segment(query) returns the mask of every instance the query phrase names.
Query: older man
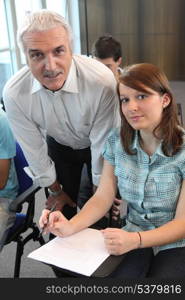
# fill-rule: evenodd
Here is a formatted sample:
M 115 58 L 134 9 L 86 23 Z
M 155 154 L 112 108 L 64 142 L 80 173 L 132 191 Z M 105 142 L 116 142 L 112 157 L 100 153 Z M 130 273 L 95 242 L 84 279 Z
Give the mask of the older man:
M 37 181 L 41 187 L 48 187 L 49 197 L 46 205 L 50 208 L 56 203 L 56 209 L 62 209 L 67 218 L 71 218 L 76 212 L 76 201 L 79 189 L 81 173 L 84 163 L 92 165 L 92 177 L 94 186 L 98 185 L 102 167 L 101 151 L 108 132 L 115 125 L 118 103 L 116 92 L 116 81 L 111 71 L 102 64 L 90 58 L 72 54 L 72 37 L 70 28 L 63 17 L 56 13 L 46 10 L 42 10 L 27 16 L 18 33 L 18 39 L 26 57 L 27 65 L 11 78 L 5 87 L 3 95 L 6 111 L 15 135 L 21 146 L 29 163 L 31 176 Z

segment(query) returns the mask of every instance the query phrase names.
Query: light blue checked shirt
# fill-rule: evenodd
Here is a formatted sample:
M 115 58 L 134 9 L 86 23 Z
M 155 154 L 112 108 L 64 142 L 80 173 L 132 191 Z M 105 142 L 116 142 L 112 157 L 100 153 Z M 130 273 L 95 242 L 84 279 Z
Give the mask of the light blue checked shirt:
M 150 157 L 141 149 L 137 132 L 131 148 L 136 151 L 136 155 L 128 155 L 123 149 L 120 138 L 119 129 L 113 129 L 109 135 L 102 154 L 103 154 L 105 160 L 109 161 L 115 168 L 114 169 L 115 176 L 117 177 L 119 190 L 121 196 L 128 204 L 128 214 L 126 218 L 126 225 L 122 228 L 127 231 L 143 231 L 156 228 L 166 223 L 174 218 L 177 203 L 181 188 L 182 181 L 185 177 L 185 141 L 181 150 L 177 154 L 172 157 L 165 156 L 161 148 L 161 145 L 157 148 L 154 154 Z M 155 254 L 160 250 L 185 246 L 185 239 L 184 239 L 177 242 L 162 246 L 153 248 Z

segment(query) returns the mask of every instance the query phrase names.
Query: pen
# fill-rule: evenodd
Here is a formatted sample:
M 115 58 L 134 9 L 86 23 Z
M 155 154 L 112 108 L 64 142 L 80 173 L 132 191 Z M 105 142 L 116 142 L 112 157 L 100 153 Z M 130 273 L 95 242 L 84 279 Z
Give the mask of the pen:
M 55 210 L 57 203 L 55 202 L 51 209 L 50 210 L 50 211 L 47 217 L 47 223 L 42 227 L 40 231 L 39 236 L 40 237 L 43 233 L 48 224 L 50 214 L 54 211 L 55 211 Z

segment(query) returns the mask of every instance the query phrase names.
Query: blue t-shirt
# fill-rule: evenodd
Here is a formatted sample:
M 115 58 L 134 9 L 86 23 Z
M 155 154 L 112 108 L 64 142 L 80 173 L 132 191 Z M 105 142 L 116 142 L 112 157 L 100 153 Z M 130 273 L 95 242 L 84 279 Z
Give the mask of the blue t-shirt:
M 128 204 L 128 214 L 126 218 L 126 226 L 123 228 L 128 231 L 141 231 L 153 229 L 163 225 L 173 219 L 175 215 L 177 202 L 180 194 L 182 181 L 185 179 L 185 141 L 180 151 L 175 155 L 171 157 L 166 156 L 163 152 L 160 144 L 153 155 L 150 157 L 140 146 L 137 131 L 133 142 L 132 147 L 136 154 L 132 155 L 127 154 L 123 148 L 121 142 L 119 129 L 114 129 L 109 135 L 102 154 L 106 160 L 114 166 L 114 173 L 117 178 L 120 195 Z M 185 246 L 185 239 L 171 244 L 158 247 L 155 247 L 154 252 L 164 249 Z
M 11 161 L 8 179 L 6 184 L 4 188 L 0 191 L 0 198 L 4 198 L 15 199 L 17 194 L 18 188 L 18 182 L 14 164 L 14 162 L 13 158 L 16 154 L 16 144 L 6 116 L 6 114 L 0 107 L 0 159 L 11 159 Z

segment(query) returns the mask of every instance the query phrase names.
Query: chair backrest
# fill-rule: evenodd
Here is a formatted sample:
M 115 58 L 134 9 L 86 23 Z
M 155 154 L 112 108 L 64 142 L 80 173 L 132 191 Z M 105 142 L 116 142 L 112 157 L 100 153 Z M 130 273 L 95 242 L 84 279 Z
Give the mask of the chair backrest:
M 33 183 L 32 179 L 25 173 L 24 168 L 26 166 L 28 166 L 28 164 L 21 148 L 19 144 L 17 142 L 16 144 L 16 155 L 14 159 L 15 166 L 18 180 L 19 186 L 19 190 L 18 195 L 22 193 L 30 187 Z

